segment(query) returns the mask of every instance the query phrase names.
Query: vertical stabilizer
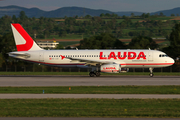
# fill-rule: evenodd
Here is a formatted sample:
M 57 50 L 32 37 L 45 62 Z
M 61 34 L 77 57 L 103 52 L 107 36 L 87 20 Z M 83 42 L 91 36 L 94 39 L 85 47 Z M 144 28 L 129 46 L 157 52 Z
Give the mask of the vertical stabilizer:
M 40 48 L 34 41 L 30 36 L 24 29 L 20 24 L 15 23 L 16 24 L 12 23 L 14 24 L 11 24 L 12 29 L 16 45 L 17 51 L 27 51 L 40 50 L 44 50 Z

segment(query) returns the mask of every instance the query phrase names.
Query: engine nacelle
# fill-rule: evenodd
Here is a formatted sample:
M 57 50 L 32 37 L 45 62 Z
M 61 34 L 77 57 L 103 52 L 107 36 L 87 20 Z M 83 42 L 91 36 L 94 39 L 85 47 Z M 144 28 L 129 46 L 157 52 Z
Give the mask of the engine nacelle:
M 121 68 L 121 72 L 129 72 L 129 68 Z
M 118 64 L 104 64 L 106 65 L 102 65 L 100 68 L 101 72 L 110 73 L 119 73 L 121 70 L 121 66 Z

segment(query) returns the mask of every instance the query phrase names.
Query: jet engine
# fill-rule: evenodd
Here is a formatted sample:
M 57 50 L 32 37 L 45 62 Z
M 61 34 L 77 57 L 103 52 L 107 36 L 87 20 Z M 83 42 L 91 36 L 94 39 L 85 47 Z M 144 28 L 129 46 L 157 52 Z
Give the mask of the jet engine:
M 102 65 L 100 68 L 101 72 L 112 73 L 119 73 L 121 71 L 121 67 L 120 64 L 104 64 L 106 65 Z
M 124 72 L 129 72 L 129 68 L 121 68 L 121 72 L 123 73 Z

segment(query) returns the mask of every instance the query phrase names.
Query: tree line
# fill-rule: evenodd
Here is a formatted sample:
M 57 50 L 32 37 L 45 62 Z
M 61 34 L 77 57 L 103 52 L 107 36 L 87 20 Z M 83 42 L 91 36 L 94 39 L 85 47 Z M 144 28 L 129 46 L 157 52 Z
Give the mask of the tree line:
M 58 21 L 58 19 L 56 18 L 47 18 L 43 17 L 37 18 L 28 18 L 25 13 L 26 12 L 21 11 L 18 18 L 14 14 L 12 17 L 7 15 L 0 18 L 0 34 L 3 35 L 11 31 L 10 27 L 10 23 L 19 23 L 23 25 L 23 26 L 32 37 L 39 39 L 45 39 L 55 37 L 60 39 L 69 36 L 78 35 L 82 35 L 88 37 L 95 35 L 97 35 L 103 33 L 110 33 L 116 37 L 119 38 L 131 38 L 135 36 L 139 36 L 160 37 L 168 37 L 168 33 L 169 35 L 171 31 L 170 27 L 171 28 L 179 21 L 167 20 L 159 20 L 155 18 L 160 16 L 154 16 L 153 14 L 151 17 L 149 13 L 145 14 L 145 13 L 138 17 L 133 15 L 133 13 L 130 17 L 126 16 L 122 16 L 120 19 L 116 14 L 101 14 L 100 17 L 96 16 L 93 17 L 89 15 L 87 15 L 83 18 L 78 20 L 78 16 L 72 17 L 65 17 L 62 21 Z
M 14 17 L 6 16 L 0 18 L 0 44 L 1 60 L 4 65 L 10 65 L 15 63 L 13 58 L 8 57 L 7 53 L 12 51 L 16 51 L 14 40 L 10 27 L 10 23 L 20 23 L 27 31 L 34 38 L 47 38 L 48 36 L 57 35 L 60 37 L 65 36 L 68 34 L 89 34 L 89 36 L 82 39 L 80 43 L 79 49 L 149 49 L 147 48 L 155 49 L 159 49 L 158 44 L 156 44 L 152 38 L 154 33 L 160 35 L 164 34 L 170 42 L 170 46 L 165 47 L 160 49 L 165 52 L 170 56 L 174 58 L 180 57 L 180 24 L 175 21 L 168 21 L 163 22 L 159 20 L 148 20 L 140 22 L 133 22 L 129 17 L 125 17 L 121 22 L 114 18 L 109 20 L 105 20 L 100 17 L 92 17 L 87 20 L 77 20 L 71 17 L 67 17 L 64 21 L 58 22 L 53 18 L 43 18 L 45 17 L 37 18 L 28 18 L 23 11 L 21 11 L 19 17 L 12 16 Z M 124 35 L 123 30 L 128 30 L 128 28 L 132 28 L 134 26 L 135 31 L 129 31 L 129 35 L 133 37 L 131 41 L 128 46 L 118 39 Z M 167 26 L 167 24 L 171 26 L 171 31 L 163 34 L 163 27 Z M 140 27 L 144 27 L 147 29 L 144 31 L 136 31 Z M 62 48 L 61 45 L 56 48 Z M 150 29 L 150 33 L 146 32 Z M 136 32 L 137 34 L 133 33 Z

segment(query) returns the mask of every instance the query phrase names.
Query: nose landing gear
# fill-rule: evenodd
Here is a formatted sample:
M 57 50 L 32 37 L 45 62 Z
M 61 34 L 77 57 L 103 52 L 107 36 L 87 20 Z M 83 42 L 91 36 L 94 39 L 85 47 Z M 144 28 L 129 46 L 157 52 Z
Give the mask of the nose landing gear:
M 153 72 L 153 68 L 149 68 L 150 72 L 149 76 L 152 77 L 154 76 Z

